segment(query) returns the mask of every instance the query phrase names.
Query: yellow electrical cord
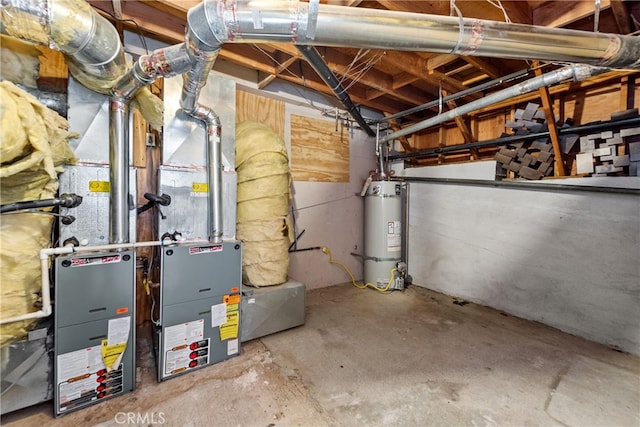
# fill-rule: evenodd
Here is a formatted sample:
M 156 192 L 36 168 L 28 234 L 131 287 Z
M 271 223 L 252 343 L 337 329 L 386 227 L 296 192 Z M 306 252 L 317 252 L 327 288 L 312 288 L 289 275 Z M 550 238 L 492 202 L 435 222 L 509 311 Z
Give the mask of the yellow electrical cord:
M 353 286 L 362 289 L 369 287 L 379 292 L 386 293 L 390 288 L 394 278 L 394 274 L 397 270 L 397 268 L 391 269 L 389 282 L 387 284 L 384 288 L 379 288 L 374 284 L 369 282 L 362 284 L 358 284 L 354 276 L 347 266 L 341 262 L 334 260 L 330 250 L 327 246 L 322 247 L 322 252 L 329 256 L 329 263 L 338 265 L 343 268 L 346 273 L 350 276 Z

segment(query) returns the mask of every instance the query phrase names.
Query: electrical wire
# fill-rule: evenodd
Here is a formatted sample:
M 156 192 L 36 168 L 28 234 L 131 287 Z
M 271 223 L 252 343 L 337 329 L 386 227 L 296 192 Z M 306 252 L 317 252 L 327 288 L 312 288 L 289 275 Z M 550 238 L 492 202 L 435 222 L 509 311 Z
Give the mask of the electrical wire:
M 315 207 L 327 205 L 332 203 L 353 198 L 358 196 L 354 195 L 352 195 L 336 199 L 326 201 L 295 209 L 296 212 L 307 209 Z
M 361 80 L 362 76 L 363 76 L 381 60 L 384 55 L 384 52 L 376 54 L 372 57 L 365 63 L 363 63 L 355 68 L 359 71 L 354 75 L 350 76 L 345 72 L 342 78 L 341 83 L 347 79 L 351 80 L 351 83 L 345 87 L 343 89 L 341 93 L 344 93 L 354 85 Z
M 487 0 L 487 2 L 494 6 L 502 11 L 505 19 L 505 22 L 510 23 L 512 22 L 507 13 L 504 7 L 501 2 L 501 0 Z
M 147 55 L 149 55 L 149 51 L 142 29 L 138 23 L 134 19 L 128 18 L 118 18 L 112 13 L 108 11 L 94 5 L 92 7 L 102 12 L 110 17 L 114 20 L 120 22 L 130 22 L 134 24 L 136 28 L 136 32 L 141 41 Z
M 298 76 L 287 67 L 284 67 L 284 65 L 277 60 L 268 52 L 264 49 L 258 45 L 254 44 L 250 45 L 256 50 L 257 50 L 269 58 L 276 64 L 280 67 L 283 67 L 283 70 L 290 74 L 293 77 L 298 79 L 302 79 L 302 77 Z
M 364 289 L 368 287 L 382 293 L 388 293 L 394 279 L 394 275 L 398 268 L 393 268 L 390 272 L 390 276 L 389 280 L 387 284 L 384 288 L 379 288 L 374 284 L 369 282 L 362 284 L 358 284 L 353 274 L 345 264 L 339 261 L 334 260 L 331 253 L 330 249 L 325 246 L 321 248 L 322 252 L 329 256 L 329 264 L 334 264 L 340 266 L 349 276 L 353 285 L 357 288 Z

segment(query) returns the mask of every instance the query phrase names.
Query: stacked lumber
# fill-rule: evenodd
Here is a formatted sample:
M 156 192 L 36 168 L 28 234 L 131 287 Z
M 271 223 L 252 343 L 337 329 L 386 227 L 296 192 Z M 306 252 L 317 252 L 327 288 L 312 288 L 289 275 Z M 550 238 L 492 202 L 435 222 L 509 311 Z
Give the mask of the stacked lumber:
M 510 144 L 501 148 L 495 156 L 496 161 L 505 169 L 512 172 L 517 177 L 532 180 L 539 180 L 546 176 L 552 176 L 554 160 L 553 147 L 548 137 L 528 142 L 523 141 Z M 548 131 L 544 112 L 539 109 L 539 105 L 531 102 L 523 109 L 517 109 L 514 115 L 514 120 L 507 121 L 506 127 L 514 129 L 515 135 L 524 135 Z
M 576 155 L 577 173 L 581 175 L 601 176 L 614 175 L 622 175 L 639 176 L 640 152 L 640 127 L 624 128 L 617 131 L 606 131 L 580 136 L 580 152 Z M 619 114 L 625 114 L 625 116 L 639 116 L 636 108 L 627 112 L 613 114 L 611 119 L 616 119 Z

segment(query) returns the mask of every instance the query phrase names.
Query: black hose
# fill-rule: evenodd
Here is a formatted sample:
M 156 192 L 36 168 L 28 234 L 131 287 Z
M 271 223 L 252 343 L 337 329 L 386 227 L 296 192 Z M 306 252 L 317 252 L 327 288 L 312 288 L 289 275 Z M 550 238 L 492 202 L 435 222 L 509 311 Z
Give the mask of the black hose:
M 6 213 L 23 210 L 42 208 L 60 206 L 70 208 L 76 207 L 82 203 L 82 197 L 74 194 L 62 194 L 59 198 L 36 200 L 18 202 L 6 204 L 0 206 L 0 213 Z

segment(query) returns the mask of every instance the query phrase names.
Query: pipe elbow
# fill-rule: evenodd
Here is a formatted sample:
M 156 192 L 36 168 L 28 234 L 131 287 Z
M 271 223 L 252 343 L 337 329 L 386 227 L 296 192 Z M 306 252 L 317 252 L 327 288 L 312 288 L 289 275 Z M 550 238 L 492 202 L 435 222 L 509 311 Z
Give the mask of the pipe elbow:
M 196 51 L 213 52 L 217 52 L 223 43 L 228 41 L 228 31 L 225 19 L 225 15 L 228 7 L 224 1 L 218 0 L 206 0 L 193 7 L 187 12 L 187 21 L 186 42 L 190 52 Z M 229 6 L 232 10 L 235 6 L 235 1 Z

